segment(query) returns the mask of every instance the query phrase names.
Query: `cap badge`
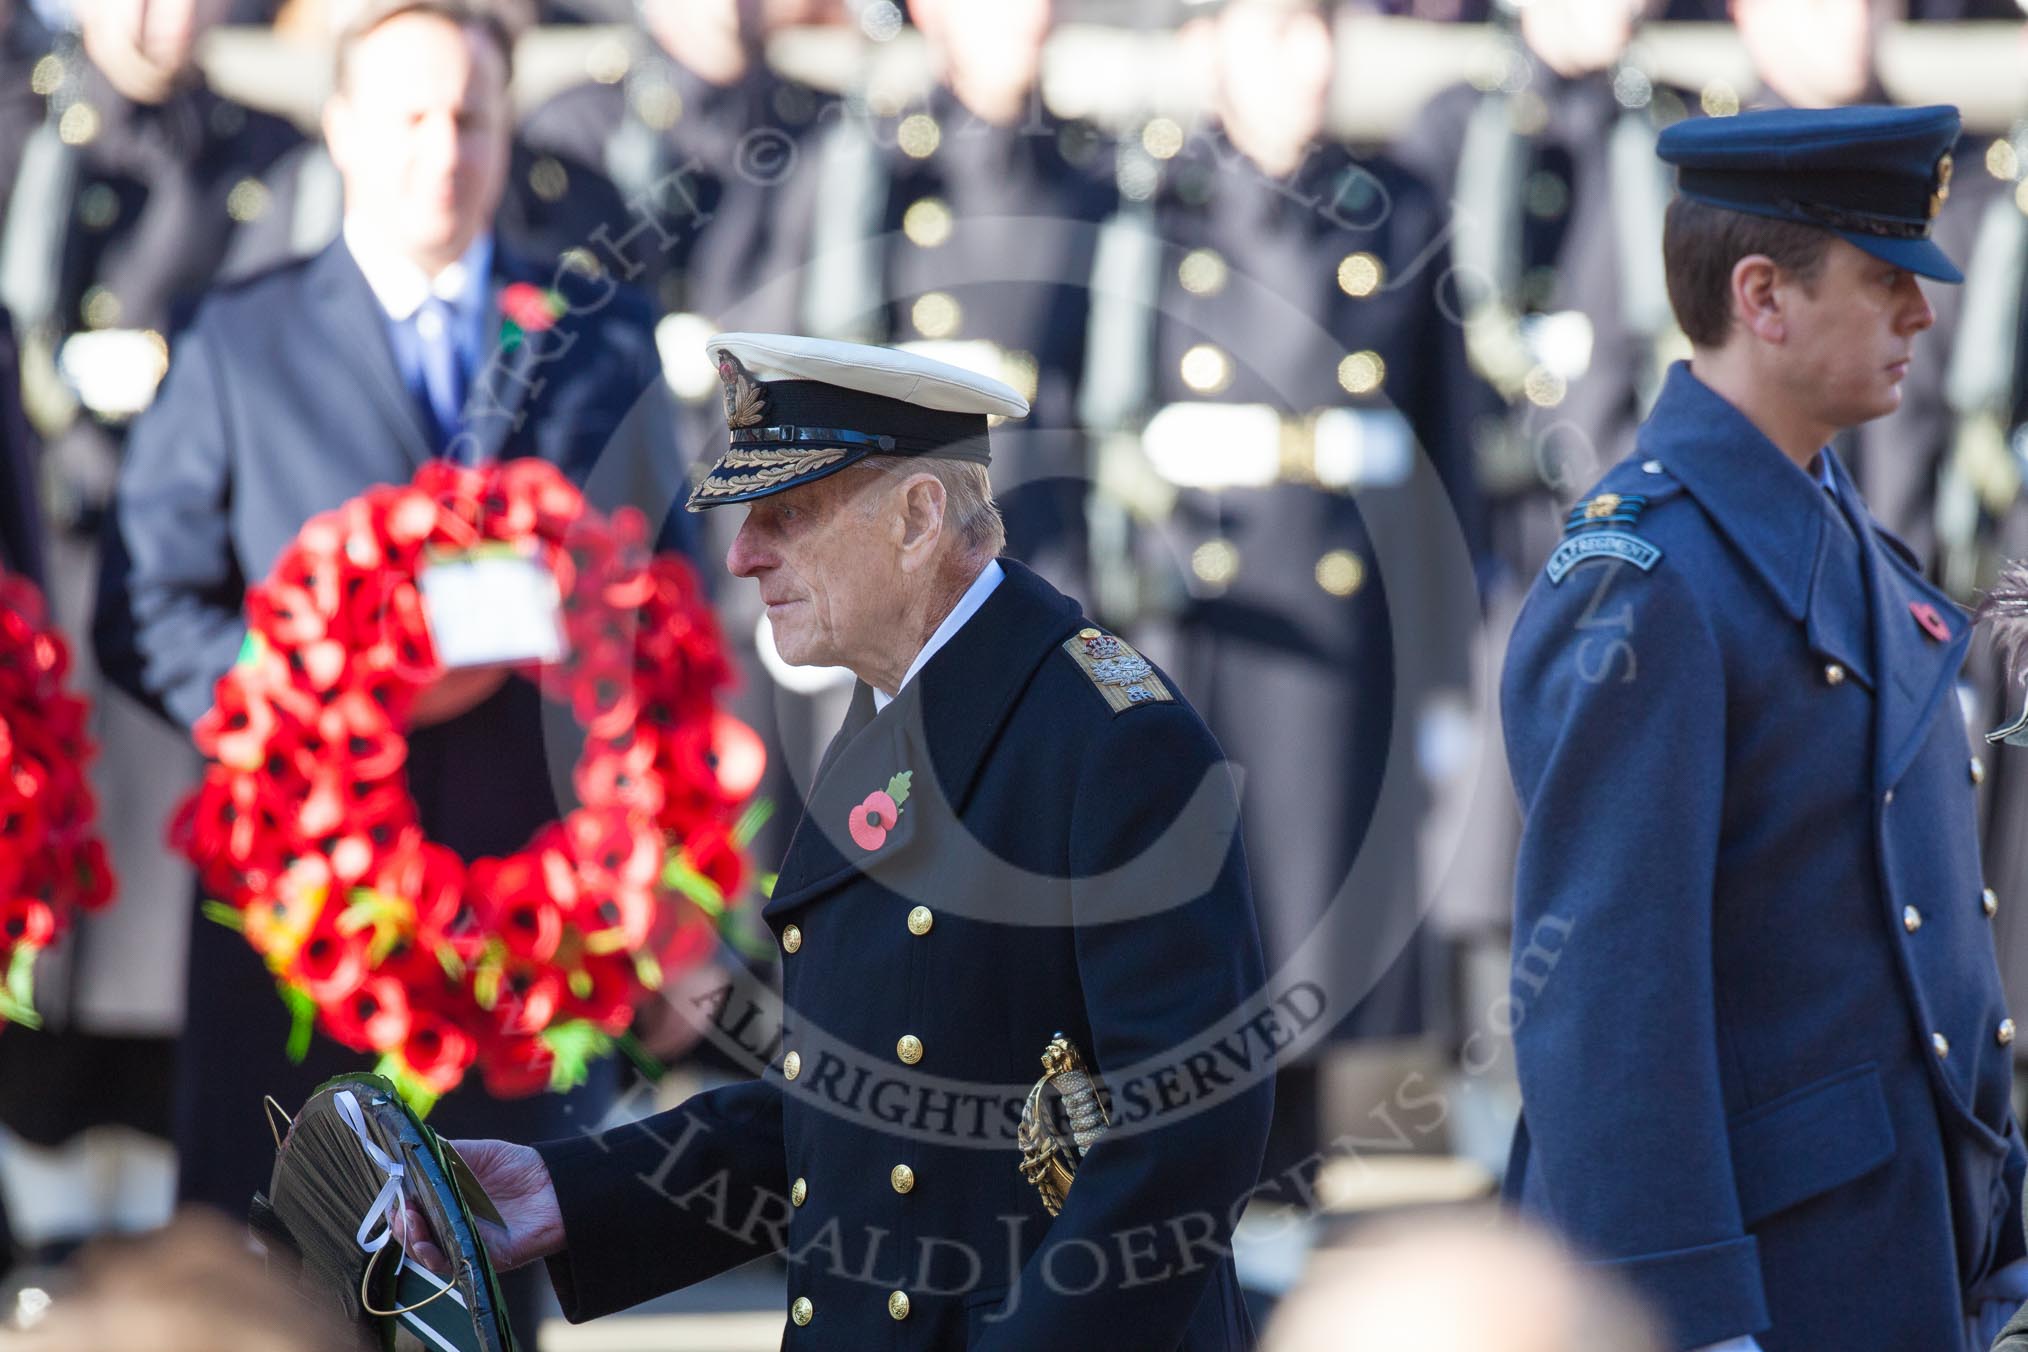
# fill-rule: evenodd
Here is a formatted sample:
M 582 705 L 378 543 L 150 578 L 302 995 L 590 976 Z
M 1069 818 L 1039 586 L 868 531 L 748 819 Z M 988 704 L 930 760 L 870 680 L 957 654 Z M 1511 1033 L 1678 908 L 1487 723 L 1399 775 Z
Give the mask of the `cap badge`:
M 1948 199 L 1953 168 L 1953 159 L 1951 154 L 1947 152 L 1939 160 L 1936 167 L 1936 187 L 1930 196 L 1928 204 L 1928 216 L 1933 219 L 1938 215 L 1944 202 Z
M 739 360 L 728 351 L 721 349 L 716 354 L 717 373 L 721 382 L 726 421 L 731 430 L 760 424 L 766 416 L 767 397 L 763 386 L 755 380 Z

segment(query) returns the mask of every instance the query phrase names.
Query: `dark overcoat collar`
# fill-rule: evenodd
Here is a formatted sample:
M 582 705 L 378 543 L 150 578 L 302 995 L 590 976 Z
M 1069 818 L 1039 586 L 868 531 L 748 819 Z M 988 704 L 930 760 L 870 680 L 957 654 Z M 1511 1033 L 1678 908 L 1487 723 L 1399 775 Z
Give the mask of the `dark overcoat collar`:
M 1911 760 L 1937 701 L 1948 696 L 1968 643 L 1970 623 L 1946 595 L 1923 579 L 1883 538 L 1846 470 L 1829 447 L 1824 448 L 1834 489 L 1831 494 L 1778 449 L 1745 415 L 1678 363 L 1672 367 L 1656 407 L 1640 431 L 1638 455 L 1656 460 L 1690 492 L 1788 618 L 1804 624 L 1813 649 L 1842 664 L 1877 696 L 1876 777 L 1882 786 L 1891 785 Z M 1947 638 L 1933 638 L 1915 612 L 1927 607 L 1948 631 Z M 1862 582 L 1854 586 L 1854 562 Z
M 1005 579 L 887 707 L 874 715 L 870 688 L 859 682 L 844 724 L 823 759 L 784 860 L 767 912 L 774 913 L 805 904 L 863 874 L 878 878 L 884 870 L 906 863 L 911 843 L 937 823 L 952 824 L 972 797 L 988 754 L 1037 668 L 1080 624 L 1081 608 L 1020 563 L 1002 558 Z M 847 831 L 853 809 L 903 770 L 912 773 L 911 793 L 894 828 L 875 854 L 856 847 Z

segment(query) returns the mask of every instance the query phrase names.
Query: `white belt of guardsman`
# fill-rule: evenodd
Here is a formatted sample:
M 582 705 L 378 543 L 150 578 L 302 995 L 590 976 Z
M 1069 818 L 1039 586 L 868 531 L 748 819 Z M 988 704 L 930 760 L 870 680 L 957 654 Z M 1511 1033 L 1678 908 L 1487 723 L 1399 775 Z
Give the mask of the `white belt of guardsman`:
M 1142 450 L 1157 473 L 1175 487 L 1215 491 L 1296 482 L 1336 491 L 1397 485 L 1408 480 L 1418 445 L 1406 420 L 1395 408 L 1329 408 L 1293 416 L 1268 405 L 1192 401 L 1167 404 L 1149 419 L 1141 435 Z

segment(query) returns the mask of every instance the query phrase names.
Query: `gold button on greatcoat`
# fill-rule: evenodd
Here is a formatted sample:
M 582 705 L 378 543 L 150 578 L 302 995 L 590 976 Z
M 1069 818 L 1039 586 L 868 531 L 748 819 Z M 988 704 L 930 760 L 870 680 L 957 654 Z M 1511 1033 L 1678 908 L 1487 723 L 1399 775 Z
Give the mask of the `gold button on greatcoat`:
M 1911 933 L 1917 932 L 1922 924 L 1922 916 L 1918 908 L 1912 905 L 1904 907 L 1902 919 L 1905 930 Z
M 1974 755 L 1969 762 L 1969 772 L 1971 781 L 1975 786 L 1983 783 L 1985 776 L 1985 769 L 1982 759 Z
M 890 1171 L 890 1180 L 893 1190 L 899 1194 L 906 1194 L 912 1191 L 915 1183 L 915 1177 L 911 1168 L 904 1164 L 898 1164 Z
M 2006 1018 L 2001 1021 L 1996 1030 L 1996 1042 L 2002 1046 L 2008 1046 L 2015 1040 L 2016 1026 L 2012 1018 Z
M 903 1035 L 896 1044 L 896 1052 L 900 1061 L 905 1064 L 914 1065 L 922 1059 L 924 1048 L 922 1043 L 915 1035 Z
M 907 928 L 911 934 L 920 937 L 929 933 L 934 923 L 933 913 L 925 906 L 916 906 L 909 913 L 907 919 Z
M 909 1297 L 905 1292 L 897 1290 L 891 1293 L 887 1302 L 887 1309 L 892 1319 L 899 1321 L 907 1318 L 911 1307 Z
M 1940 1032 L 1932 1033 L 1932 1045 L 1938 1057 L 1947 1057 L 1951 1046 L 1946 1036 Z
M 1846 668 L 1841 664 L 1833 662 L 1826 665 L 1823 674 L 1824 680 L 1828 685 L 1835 686 L 1842 684 L 1846 678 L 1847 674 Z
M 793 1181 L 790 1191 L 790 1199 L 793 1206 L 800 1207 L 806 1201 L 808 1190 L 806 1180 L 802 1177 L 798 1177 Z
M 786 953 L 793 954 L 797 953 L 802 945 L 802 933 L 797 925 L 791 924 L 784 929 L 781 936 L 782 947 Z
M 783 1063 L 783 1074 L 785 1079 L 790 1080 L 796 1079 L 800 1072 L 801 1063 L 799 1053 L 791 1051 L 786 1054 Z
M 1998 906 L 1997 894 L 1994 889 L 1988 887 L 1982 890 L 1981 899 L 1981 904 L 1984 914 L 1990 918 L 1996 914 Z
M 812 1321 L 814 1310 L 812 1302 L 806 1297 L 798 1297 L 791 1307 L 791 1317 L 798 1326 L 807 1326 Z

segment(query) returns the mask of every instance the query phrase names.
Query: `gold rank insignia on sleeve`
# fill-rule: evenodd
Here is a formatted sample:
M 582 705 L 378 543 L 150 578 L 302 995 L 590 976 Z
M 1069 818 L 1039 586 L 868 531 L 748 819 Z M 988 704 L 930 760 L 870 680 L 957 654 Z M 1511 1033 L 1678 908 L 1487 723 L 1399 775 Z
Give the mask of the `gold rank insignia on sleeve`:
M 1143 704 L 1172 701 L 1174 697 L 1148 661 L 1122 640 L 1095 628 L 1088 627 L 1081 630 L 1062 645 L 1104 696 L 1115 713 Z

